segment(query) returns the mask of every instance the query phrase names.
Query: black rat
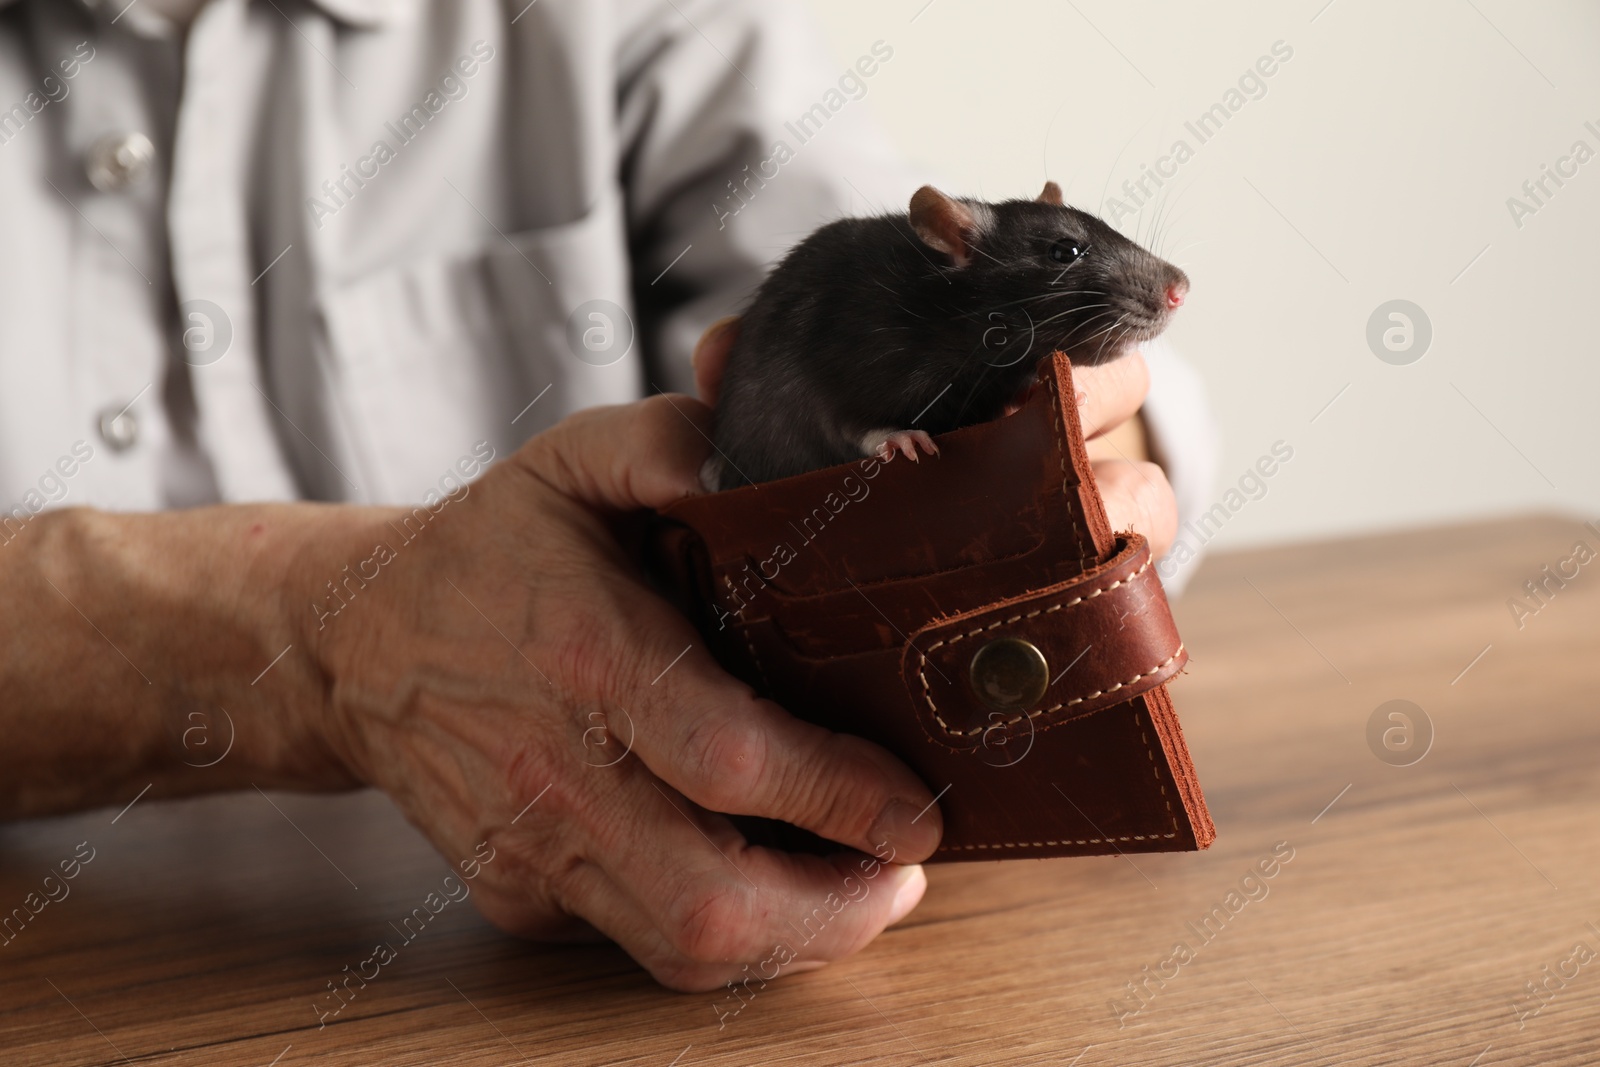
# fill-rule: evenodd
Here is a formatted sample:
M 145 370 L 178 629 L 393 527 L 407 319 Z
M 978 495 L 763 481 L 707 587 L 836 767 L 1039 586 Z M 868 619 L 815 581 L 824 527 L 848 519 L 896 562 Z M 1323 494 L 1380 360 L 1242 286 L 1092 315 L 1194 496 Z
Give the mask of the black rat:
M 876 454 L 884 459 L 938 452 L 930 436 L 1001 416 L 1015 408 L 1035 380 L 1040 360 L 1061 348 L 1080 366 L 1104 363 L 1161 333 L 1189 289 L 1186 275 L 1093 216 L 1063 204 L 1057 183 L 1047 182 L 1038 199 L 989 202 L 947 196 L 929 185 L 914 193 L 908 213 L 838 220 L 819 229 L 788 253 L 760 288 L 741 320 L 723 375 L 715 418 L 716 454 L 703 477 L 721 489 L 776 479 Z

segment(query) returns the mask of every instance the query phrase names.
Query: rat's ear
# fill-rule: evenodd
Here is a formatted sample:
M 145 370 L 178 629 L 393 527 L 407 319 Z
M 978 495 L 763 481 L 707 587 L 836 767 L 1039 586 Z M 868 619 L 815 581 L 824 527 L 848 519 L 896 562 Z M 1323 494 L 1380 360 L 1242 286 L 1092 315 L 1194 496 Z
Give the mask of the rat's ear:
M 1037 201 L 1057 206 L 1062 206 L 1064 202 L 1061 189 L 1058 184 L 1053 181 L 1046 181 L 1043 190 L 1037 198 Z
M 924 185 L 914 194 L 910 203 L 909 220 L 916 234 L 928 247 L 952 256 L 957 266 L 964 267 L 971 261 L 973 244 L 983 229 L 986 220 L 973 211 L 972 206 L 947 196 L 933 187 Z

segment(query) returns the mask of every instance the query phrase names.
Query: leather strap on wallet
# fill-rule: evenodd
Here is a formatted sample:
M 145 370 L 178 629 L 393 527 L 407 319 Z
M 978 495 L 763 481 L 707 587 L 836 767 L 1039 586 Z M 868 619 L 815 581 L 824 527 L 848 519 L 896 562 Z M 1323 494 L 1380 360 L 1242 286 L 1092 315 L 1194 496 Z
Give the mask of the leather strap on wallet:
M 1215 834 L 1165 685 L 1187 661 L 1144 537 L 1111 531 L 1084 448 L 1067 356 L 1056 353 L 1032 397 L 1015 414 L 937 437 L 940 453 L 916 463 L 870 459 L 681 501 L 663 510 L 647 556 L 662 590 L 697 624 L 713 653 L 728 670 L 799 717 L 880 743 L 917 771 L 940 800 L 946 832 L 933 861 L 1205 849 Z

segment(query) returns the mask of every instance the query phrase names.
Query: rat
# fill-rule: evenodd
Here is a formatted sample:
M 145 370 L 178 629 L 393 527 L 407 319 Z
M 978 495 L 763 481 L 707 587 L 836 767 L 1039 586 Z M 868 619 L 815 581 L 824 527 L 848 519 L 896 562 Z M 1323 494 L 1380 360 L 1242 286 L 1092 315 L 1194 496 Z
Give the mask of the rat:
M 816 230 L 787 254 L 760 287 L 742 318 L 726 364 L 714 418 L 715 453 L 701 476 L 708 486 L 723 489 L 768 481 L 875 455 L 884 461 L 938 454 L 931 436 L 1008 414 L 1022 405 L 1044 359 L 1060 348 L 1080 367 L 1108 362 L 1161 333 L 1189 290 L 1184 272 L 1130 240 L 1095 216 L 1066 205 L 1056 182 L 1047 182 L 1038 198 L 993 202 L 951 197 L 928 185 L 916 190 L 907 213 L 839 219 Z

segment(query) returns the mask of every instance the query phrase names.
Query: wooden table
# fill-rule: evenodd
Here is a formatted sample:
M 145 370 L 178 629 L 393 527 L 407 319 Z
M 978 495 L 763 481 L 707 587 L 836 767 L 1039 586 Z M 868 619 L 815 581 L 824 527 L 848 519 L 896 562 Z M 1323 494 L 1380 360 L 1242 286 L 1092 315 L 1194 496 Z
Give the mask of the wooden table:
M 1600 723 L 1594 715 L 1600 627 L 1600 561 L 1587 567 L 1519 628 L 1506 601 L 1581 539 L 1600 550 L 1600 536 L 1569 519 L 1542 518 L 1236 554 L 1210 560 L 1177 610 L 1194 659 L 1173 692 L 1221 836 L 1209 853 L 934 867 L 927 899 L 912 917 L 848 962 L 773 984 L 719 1030 L 714 995 L 678 995 L 657 988 L 612 947 L 546 949 L 501 937 L 467 907 L 449 907 L 331 1024 L 319 1031 L 313 1001 L 436 885 L 446 869 L 381 797 L 232 796 L 116 809 L 0 829 L 0 906 L 13 907 L 84 840 L 95 852 L 62 901 L 48 905 L 0 954 L 0 1062 L 7 1064 L 513 1064 L 1239 1064 L 1580 1064 L 1600 1061 L 1600 923 Z M 1435 731 L 1426 755 L 1408 767 L 1381 762 L 1367 738 L 1373 711 L 1394 698 L 1415 702 Z M 1245 878 L 1278 843 L 1294 856 L 1269 880 Z M 1243 884 L 1207 941 L 1192 928 Z M 1192 946 L 1188 962 L 1171 961 L 1176 941 Z

